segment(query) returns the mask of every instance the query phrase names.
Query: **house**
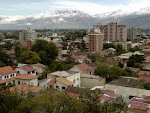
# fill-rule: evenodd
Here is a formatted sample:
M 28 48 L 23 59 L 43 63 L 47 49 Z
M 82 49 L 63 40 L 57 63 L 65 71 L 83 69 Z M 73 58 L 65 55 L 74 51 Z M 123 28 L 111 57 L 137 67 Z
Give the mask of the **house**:
M 15 78 L 15 85 L 17 85 L 24 84 L 24 83 L 28 85 L 38 86 L 38 76 L 27 74 L 21 74 L 16 77 Z
M 68 70 L 70 71 L 79 72 L 79 73 L 92 74 L 94 73 L 94 69 L 88 65 L 84 63 L 82 64 L 76 65 L 70 69 Z
M 15 79 L 17 71 L 15 71 L 11 66 L 7 66 L 5 67 L 1 67 L 0 70 L 0 85 L 3 85 L 14 84 Z
M 137 74 L 139 75 L 139 80 L 143 80 L 147 82 L 150 82 L 150 71 L 141 71 Z
M 23 47 L 27 49 L 27 50 L 31 50 L 33 44 L 35 44 L 35 41 L 33 40 L 29 40 L 25 41 L 21 41 L 19 44 L 19 47 Z
M 47 79 L 51 79 L 50 80 L 48 83 L 49 87 L 60 88 L 58 89 L 63 90 L 67 89 L 68 86 L 80 87 L 80 73 L 73 72 L 69 71 L 58 71 L 51 73 L 48 75 L 47 74 Z
M 23 67 L 19 67 L 15 69 L 18 73 L 19 74 L 27 74 L 36 75 L 36 69 L 33 68 L 29 66 L 21 66 Z
M 68 61 L 72 61 L 74 63 L 91 63 L 91 59 L 90 59 L 86 56 L 80 55 L 78 56 L 72 56 L 67 58 L 66 60 Z
M 92 88 L 96 86 L 104 86 L 106 81 L 105 78 L 99 76 L 86 74 L 81 74 L 81 87 L 88 88 Z
M 116 51 L 117 50 L 113 48 L 109 48 L 103 51 L 107 52 L 105 53 L 109 55 L 110 54 L 114 55 Z
M 145 63 L 150 63 L 150 56 L 147 56 L 145 59 Z
M 38 94 L 44 89 L 42 87 L 38 86 L 33 86 L 25 84 L 21 84 L 10 88 L 10 91 L 15 93 L 16 91 L 20 94 L 22 93 L 25 94 L 29 94 L 27 93 L 32 92 L 34 94 Z
M 111 91 L 104 91 L 103 90 L 102 95 L 100 98 L 101 103 L 103 103 L 107 101 L 107 102 L 111 102 L 115 100 L 117 96 L 118 95 Z
M 49 67 L 48 66 L 41 64 L 35 64 L 31 65 L 32 68 L 33 66 L 34 70 L 35 68 L 38 74 L 42 74 L 44 70 L 45 70 Z
M 141 46 L 138 48 L 142 51 L 150 51 L 150 46 L 148 45 L 142 45 L 144 46 Z
M 59 53 L 58 51 L 58 58 L 59 60 L 62 56 L 62 51 L 63 47 L 60 43 L 56 42 L 54 42 L 54 43 L 58 49 Z

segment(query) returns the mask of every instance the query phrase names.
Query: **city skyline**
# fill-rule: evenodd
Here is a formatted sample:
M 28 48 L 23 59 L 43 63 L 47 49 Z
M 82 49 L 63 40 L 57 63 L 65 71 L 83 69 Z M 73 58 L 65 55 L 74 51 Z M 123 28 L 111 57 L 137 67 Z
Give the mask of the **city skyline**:
M 46 11 L 65 10 L 78 10 L 83 11 L 87 13 L 94 14 L 99 14 L 114 11 L 121 9 L 128 12 L 138 10 L 142 8 L 149 7 L 150 5 L 150 1 L 148 0 L 128 0 L 124 1 L 116 0 L 103 0 L 99 1 L 93 0 L 72 0 L 59 0 L 55 1 L 51 0 L 25 0 L 27 1 L 19 0 L 4 0 L 6 1 L 2 1 L 0 5 L 0 15 L 13 16 L 19 15 L 22 16 L 27 16 L 29 15 L 41 13 Z

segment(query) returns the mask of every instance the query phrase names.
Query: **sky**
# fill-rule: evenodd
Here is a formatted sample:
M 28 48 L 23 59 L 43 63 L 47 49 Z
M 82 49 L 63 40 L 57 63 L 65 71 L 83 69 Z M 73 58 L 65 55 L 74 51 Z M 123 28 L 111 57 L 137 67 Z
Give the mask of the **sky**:
M 90 14 L 100 14 L 115 11 L 121 9 L 125 11 L 135 11 L 141 9 L 141 8 L 150 7 L 150 0 L 0 0 L 0 15 L 11 16 L 27 16 L 44 12 L 46 11 L 50 11 L 51 12 L 57 10 L 78 10 L 83 11 Z

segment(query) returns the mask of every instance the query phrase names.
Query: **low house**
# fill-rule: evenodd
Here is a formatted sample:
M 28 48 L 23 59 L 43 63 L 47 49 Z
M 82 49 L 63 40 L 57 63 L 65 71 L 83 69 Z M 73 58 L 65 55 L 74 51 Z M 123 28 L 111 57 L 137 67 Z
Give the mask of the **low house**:
M 150 46 L 148 45 L 144 45 L 138 48 L 142 51 L 150 51 Z
M 21 66 L 23 67 L 19 67 L 15 69 L 18 73 L 19 74 L 27 74 L 36 75 L 36 69 L 33 68 L 29 66 Z
M 150 56 L 147 56 L 145 59 L 145 63 L 150 63 Z
M 17 71 L 15 71 L 12 67 L 8 66 L 4 67 L 1 67 L 0 70 L 0 85 L 3 85 L 14 84 L 15 79 Z
M 25 41 L 21 41 L 19 44 L 19 47 L 23 47 L 27 49 L 27 50 L 31 50 L 33 44 L 35 44 L 35 41 L 33 40 L 29 40 Z
M 141 71 L 137 74 L 139 75 L 139 80 L 143 80 L 147 82 L 150 82 L 150 71 Z
M 38 76 L 26 74 L 20 74 L 22 75 L 17 75 L 19 76 L 15 77 L 15 83 L 16 85 L 25 84 L 29 85 L 38 86 Z
M 90 59 L 86 56 L 80 55 L 78 56 L 72 56 L 67 58 L 66 60 L 68 61 L 72 61 L 74 63 L 91 63 L 91 59 Z
M 112 48 L 107 48 L 109 49 L 103 50 L 107 53 L 105 54 L 113 54 L 114 55 L 116 51 L 116 49 Z
M 32 68 L 33 66 L 34 70 L 35 68 L 38 74 L 42 74 L 44 70 L 45 70 L 49 67 L 48 66 L 41 64 L 35 64 L 31 65 Z
M 57 72 L 50 73 L 47 77 L 47 79 L 51 79 L 48 83 L 48 84 L 50 87 L 59 88 L 60 90 L 64 90 L 65 89 L 69 86 L 81 87 L 80 86 L 80 73 L 73 72 L 69 71 L 55 71 Z
M 116 98 L 117 96 L 118 95 L 111 91 L 104 91 L 101 93 L 103 93 L 101 97 L 100 98 L 101 103 L 103 103 L 107 101 L 108 102 L 114 101 Z
M 90 88 L 92 88 L 96 86 L 104 86 L 106 81 L 105 78 L 99 76 L 86 74 L 81 74 L 81 87 Z
M 94 69 L 88 65 L 84 63 L 82 64 L 76 65 L 70 69 L 68 70 L 70 71 L 82 73 L 89 74 L 93 74 L 94 73 Z
M 15 93 L 16 91 L 20 94 L 23 93 L 24 94 L 28 94 L 30 92 L 34 93 L 32 94 L 37 94 L 42 93 L 40 92 L 44 89 L 42 87 L 38 86 L 33 86 L 25 84 L 21 84 L 10 88 L 10 91 Z

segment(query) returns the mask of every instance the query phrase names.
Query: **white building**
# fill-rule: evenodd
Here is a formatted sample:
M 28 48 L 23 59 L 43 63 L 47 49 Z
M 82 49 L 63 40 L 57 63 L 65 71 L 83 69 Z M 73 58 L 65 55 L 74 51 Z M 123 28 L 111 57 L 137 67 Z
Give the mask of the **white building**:
M 19 74 L 27 74 L 36 75 L 36 69 L 33 68 L 29 66 L 22 66 L 24 67 L 19 67 L 15 69 L 18 73 Z
M 68 86 L 80 87 L 80 73 L 68 71 L 58 71 L 54 72 L 48 75 L 47 78 L 51 80 L 48 82 L 48 85 L 51 87 L 57 88 L 61 90 L 65 90 Z
M 19 40 L 22 41 L 26 41 L 30 39 L 37 39 L 37 34 L 35 30 L 33 29 L 28 28 L 20 32 L 19 33 Z
M 35 64 L 31 65 L 32 68 L 33 66 L 34 70 L 35 68 L 38 74 L 42 74 L 44 70 L 45 70 L 49 67 L 48 66 L 41 64 Z
M 38 77 L 34 75 L 24 74 L 20 74 L 22 75 L 17 76 L 15 80 L 15 85 L 25 84 L 34 86 L 38 86 Z
M 0 84 L 6 85 L 10 84 L 14 84 L 14 82 L 16 75 L 17 72 L 11 67 L 9 66 L 5 66 L 7 67 L 1 67 L 0 70 Z

